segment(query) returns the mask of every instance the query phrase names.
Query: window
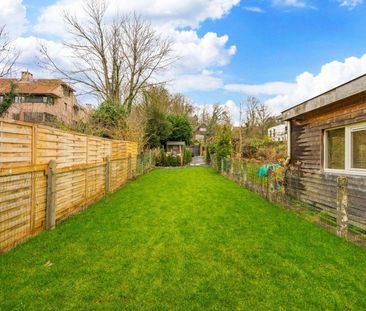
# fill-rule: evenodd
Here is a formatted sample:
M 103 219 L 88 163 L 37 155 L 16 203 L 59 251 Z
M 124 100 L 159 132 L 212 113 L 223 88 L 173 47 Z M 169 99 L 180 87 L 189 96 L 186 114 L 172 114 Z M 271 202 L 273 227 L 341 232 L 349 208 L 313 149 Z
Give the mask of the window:
M 328 149 L 327 156 L 327 168 L 334 169 L 345 169 L 345 128 L 339 128 L 341 129 L 327 130 L 327 151 Z
M 64 111 L 67 111 L 67 103 L 64 103 Z
M 44 114 L 40 112 L 24 112 L 24 121 L 33 122 L 43 122 L 44 118 Z
M 352 158 L 351 156 L 352 163 L 351 167 L 355 169 L 366 169 L 366 127 L 359 129 L 351 130 L 351 136 L 352 154 Z
M 72 93 L 72 90 L 69 88 L 65 86 L 63 86 L 63 93 L 65 97 L 70 97 Z
M 48 113 L 44 113 L 46 123 L 47 122 L 53 122 L 57 119 L 56 116 L 53 115 Z
M 340 128 L 326 130 L 324 137 L 324 166 L 325 170 L 342 172 L 353 173 L 359 173 L 366 174 L 366 124 L 353 125 Z
M 14 100 L 16 104 L 17 103 L 23 103 L 25 101 L 25 97 L 23 96 L 15 96 Z

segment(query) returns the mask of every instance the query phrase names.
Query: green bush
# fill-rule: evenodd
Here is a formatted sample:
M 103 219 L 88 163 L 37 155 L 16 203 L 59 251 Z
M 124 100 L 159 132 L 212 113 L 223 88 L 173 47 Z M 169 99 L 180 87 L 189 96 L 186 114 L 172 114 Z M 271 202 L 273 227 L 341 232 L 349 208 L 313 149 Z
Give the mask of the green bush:
M 166 166 L 169 166 L 173 167 L 180 166 L 181 164 L 181 157 L 177 155 L 178 156 L 171 155 L 173 154 L 168 154 L 166 158 Z
M 166 162 L 166 154 L 164 150 L 162 148 L 158 154 L 156 154 L 155 161 L 155 165 L 158 166 L 165 166 Z
M 192 152 L 191 150 L 186 148 L 184 152 L 184 158 L 183 160 L 184 164 L 187 164 L 191 162 L 192 160 Z
M 232 136 L 231 130 L 228 126 L 224 125 L 221 129 L 219 129 L 218 135 L 213 142 L 209 143 L 206 150 L 206 159 L 207 163 L 210 163 L 211 157 L 211 155 L 214 155 L 216 159 L 219 170 L 221 166 L 221 159 L 228 157 L 230 157 L 232 152 L 232 146 L 231 142 Z
M 178 155 L 174 155 L 170 153 L 165 153 L 164 149 L 163 151 L 162 149 L 159 154 L 156 157 L 156 166 L 167 167 L 173 167 L 180 166 L 181 164 L 181 157 Z

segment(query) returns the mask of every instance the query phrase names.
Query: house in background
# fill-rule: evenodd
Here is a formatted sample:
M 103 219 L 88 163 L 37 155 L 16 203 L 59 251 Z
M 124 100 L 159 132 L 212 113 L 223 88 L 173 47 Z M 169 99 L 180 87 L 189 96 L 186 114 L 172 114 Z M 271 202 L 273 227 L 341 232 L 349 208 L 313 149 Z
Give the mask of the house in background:
M 288 162 L 290 163 L 287 178 L 287 186 L 289 194 L 326 211 L 335 216 L 340 202 L 337 198 L 337 187 L 340 187 L 340 181 L 346 179 L 338 177 L 347 177 L 347 184 L 344 190 L 348 198 L 340 204 L 347 205 L 347 215 L 349 223 L 359 225 L 366 229 L 366 74 L 349 82 L 282 112 L 282 118 L 287 121 L 289 132 L 289 157 Z
M 11 106 L 5 118 L 24 121 L 41 123 L 58 120 L 68 124 L 82 120 L 88 117 L 92 106 L 84 107 L 78 103 L 73 89 L 63 81 L 58 79 L 34 79 L 32 73 L 25 71 L 21 73 L 20 79 L 16 79 L 0 78 L 0 103 L 3 99 L 4 94 L 9 93 L 11 83 L 14 83 L 16 87 L 14 104 Z
M 268 136 L 274 141 L 287 141 L 287 124 L 283 123 L 272 127 L 268 129 Z
M 193 132 L 194 147 L 193 145 L 192 152 L 193 156 L 202 156 L 205 154 L 206 146 L 205 142 L 207 133 L 207 125 L 203 123 L 199 124 Z

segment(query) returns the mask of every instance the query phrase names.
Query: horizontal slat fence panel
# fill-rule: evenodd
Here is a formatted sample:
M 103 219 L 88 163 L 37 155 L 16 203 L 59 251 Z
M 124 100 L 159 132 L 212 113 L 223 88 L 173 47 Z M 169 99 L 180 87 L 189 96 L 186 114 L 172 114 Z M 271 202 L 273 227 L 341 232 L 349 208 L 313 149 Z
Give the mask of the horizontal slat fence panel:
M 28 238 L 44 230 L 47 225 L 47 207 L 54 201 L 54 217 L 56 224 L 68 217 L 84 209 L 89 205 L 105 196 L 109 192 L 115 191 L 120 187 L 130 178 L 136 176 L 139 158 L 138 151 L 138 144 L 134 142 L 113 140 L 106 139 L 29 123 L 0 119 L 0 252 L 5 251 Z M 51 160 L 56 162 L 54 184 L 50 187 L 47 168 Z M 54 200 L 49 199 L 54 195 Z
M 15 167 L 25 165 L 30 165 L 32 162 L 32 146 L 33 126 L 28 124 L 20 123 L 15 123 L 10 121 L 0 120 L 0 167 Z

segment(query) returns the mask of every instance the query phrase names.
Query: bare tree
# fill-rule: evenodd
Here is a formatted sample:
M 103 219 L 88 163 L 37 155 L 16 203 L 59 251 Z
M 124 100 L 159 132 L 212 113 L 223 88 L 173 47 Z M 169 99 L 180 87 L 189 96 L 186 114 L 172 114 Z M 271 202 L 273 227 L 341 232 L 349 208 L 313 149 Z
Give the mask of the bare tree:
M 245 121 L 246 135 L 250 137 L 254 135 L 255 128 L 257 124 L 257 113 L 260 102 L 256 97 L 250 96 L 246 99 Z
M 12 70 L 16 62 L 19 57 L 20 53 L 16 50 L 5 29 L 5 25 L 1 26 L 0 27 L 0 77 L 3 77 L 9 75 Z
M 151 84 L 155 74 L 167 68 L 172 63 L 171 50 L 172 44 L 168 39 L 164 39 L 152 28 L 151 24 L 136 15 L 122 16 L 118 15 L 110 24 L 106 20 L 106 13 L 107 7 L 104 0 L 88 0 L 84 7 L 84 12 L 87 17 L 87 21 L 83 21 L 68 12 L 64 14 L 65 25 L 69 35 L 64 45 L 70 52 L 73 67 L 70 71 L 58 64 L 48 51 L 46 45 L 41 47 L 42 61 L 49 69 L 53 70 L 72 83 L 78 84 L 84 88 L 86 92 L 96 95 L 103 101 L 109 101 L 115 104 L 122 103 L 130 113 L 132 104 L 142 89 Z
M 274 118 L 269 108 L 266 104 L 255 97 L 248 96 L 245 103 L 246 107 L 245 116 L 245 122 L 244 120 L 245 125 L 246 135 L 249 138 L 258 137 L 262 137 L 266 135 L 267 130 L 274 122 Z
M 272 114 L 268 107 L 264 102 L 260 102 L 258 105 L 257 110 L 257 121 L 259 130 L 262 137 L 266 135 L 266 132 L 267 130 L 270 126 L 273 120 Z

